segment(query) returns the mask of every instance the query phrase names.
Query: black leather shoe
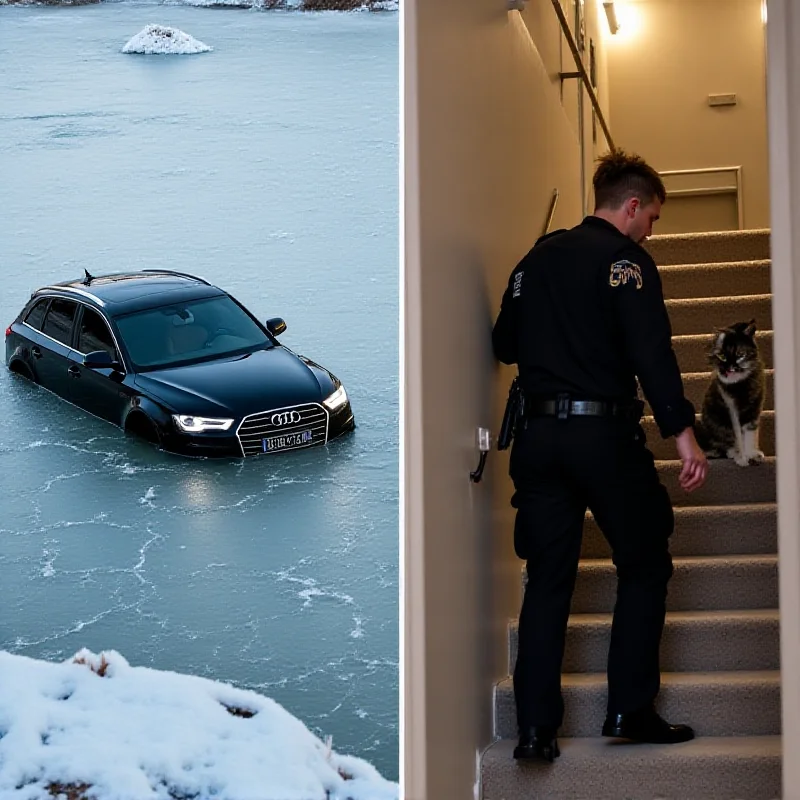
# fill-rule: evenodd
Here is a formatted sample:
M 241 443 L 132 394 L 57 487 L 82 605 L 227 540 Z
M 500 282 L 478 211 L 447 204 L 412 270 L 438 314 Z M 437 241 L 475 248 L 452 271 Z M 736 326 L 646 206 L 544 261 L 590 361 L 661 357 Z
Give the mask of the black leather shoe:
M 520 735 L 518 746 L 514 749 L 513 758 L 519 760 L 542 760 L 552 763 L 560 754 L 556 737 L 557 729 L 549 726 L 532 726 Z
M 694 732 L 690 726 L 681 724 L 673 725 L 665 721 L 652 707 L 633 712 L 608 715 L 602 729 L 602 735 L 608 737 L 622 738 L 640 742 L 666 744 L 685 742 L 694 738 Z

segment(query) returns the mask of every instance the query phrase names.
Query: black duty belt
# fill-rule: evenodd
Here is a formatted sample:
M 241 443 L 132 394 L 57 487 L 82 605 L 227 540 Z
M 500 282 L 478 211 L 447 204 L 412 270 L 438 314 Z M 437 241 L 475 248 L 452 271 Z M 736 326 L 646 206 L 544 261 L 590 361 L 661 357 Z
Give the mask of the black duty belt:
M 576 400 L 567 395 L 560 395 L 554 398 L 525 397 L 525 416 L 554 416 L 560 419 L 567 419 L 571 416 L 589 416 L 626 418 L 638 421 L 642 416 L 644 405 L 641 400 L 633 400 L 622 402 L 614 402 L 591 400 Z

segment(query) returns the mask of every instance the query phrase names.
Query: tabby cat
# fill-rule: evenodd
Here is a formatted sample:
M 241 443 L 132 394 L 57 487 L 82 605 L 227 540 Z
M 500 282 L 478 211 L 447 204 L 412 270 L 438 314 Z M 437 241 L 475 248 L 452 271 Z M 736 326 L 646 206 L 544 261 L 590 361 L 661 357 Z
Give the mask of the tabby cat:
M 704 397 L 700 421 L 696 429 L 698 443 L 711 458 L 731 458 L 740 466 L 762 462 L 765 456 L 758 448 L 758 425 L 765 395 L 765 372 L 755 339 L 756 323 L 752 321 L 741 322 L 716 331 L 710 354 L 713 377 Z

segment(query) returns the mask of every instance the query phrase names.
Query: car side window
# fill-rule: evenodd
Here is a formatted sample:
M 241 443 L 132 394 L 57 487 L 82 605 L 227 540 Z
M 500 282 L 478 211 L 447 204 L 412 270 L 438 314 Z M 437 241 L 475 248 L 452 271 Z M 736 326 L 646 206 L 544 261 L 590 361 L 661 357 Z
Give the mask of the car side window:
M 52 301 L 44 321 L 42 333 L 70 347 L 72 326 L 78 305 L 74 302 L 66 299 L 57 298 Z
M 49 298 L 45 298 L 40 300 L 33 306 L 25 317 L 24 322 L 37 330 L 41 330 Z
M 116 351 L 112 335 L 108 326 L 100 314 L 92 309 L 85 306 L 80 326 L 79 337 L 77 349 L 84 355 L 92 352 L 103 351 L 107 352 L 112 358 L 116 358 Z

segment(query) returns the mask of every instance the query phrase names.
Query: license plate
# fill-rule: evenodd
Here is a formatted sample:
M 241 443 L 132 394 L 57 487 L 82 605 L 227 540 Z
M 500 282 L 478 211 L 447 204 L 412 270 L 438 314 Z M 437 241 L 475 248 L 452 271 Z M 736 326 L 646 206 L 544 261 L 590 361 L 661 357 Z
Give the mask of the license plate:
M 312 441 L 312 431 L 306 430 L 265 438 L 262 439 L 262 448 L 263 452 L 268 452 L 300 446 Z

